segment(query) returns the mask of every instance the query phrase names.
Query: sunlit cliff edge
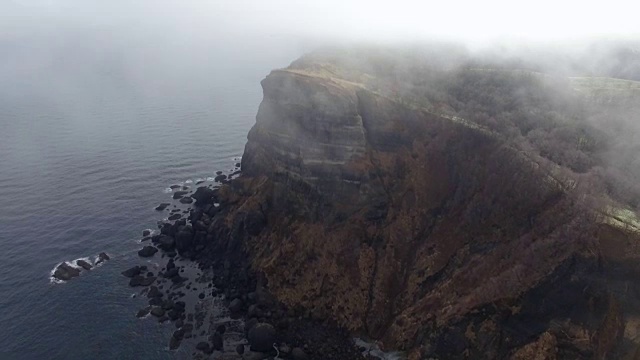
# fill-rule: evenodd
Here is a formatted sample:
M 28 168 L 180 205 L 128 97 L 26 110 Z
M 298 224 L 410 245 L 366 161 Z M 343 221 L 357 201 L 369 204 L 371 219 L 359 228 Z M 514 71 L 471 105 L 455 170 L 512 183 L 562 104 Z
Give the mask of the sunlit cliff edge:
M 538 72 L 465 66 L 419 65 L 401 58 L 363 59 L 356 54 L 323 56 L 305 56 L 285 69 L 275 70 L 262 81 L 264 96 L 242 158 L 242 176 L 220 189 L 220 200 L 228 205 L 216 223 L 219 251 L 242 252 L 256 272 L 264 275 L 269 291 L 291 308 L 302 308 L 309 317 L 334 321 L 357 335 L 380 341 L 386 348 L 404 350 L 410 359 L 433 358 L 543 359 L 566 358 L 633 358 L 640 344 L 640 294 L 632 286 L 640 270 L 640 227 L 636 213 L 638 195 L 632 176 L 637 169 L 627 166 L 634 139 L 624 122 L 640 98 L 640 83 L 629 80 L 550 75 Z

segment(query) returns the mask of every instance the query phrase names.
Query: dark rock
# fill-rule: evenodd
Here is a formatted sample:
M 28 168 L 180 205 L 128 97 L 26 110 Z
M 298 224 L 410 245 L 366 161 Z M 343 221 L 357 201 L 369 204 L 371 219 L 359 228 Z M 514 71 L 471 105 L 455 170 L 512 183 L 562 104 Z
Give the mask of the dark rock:
M 269 357 L 269 355 L 261 352 L 249 351 L 242 356 L 242 359 L 245 360 L 261 360 L 265 359 Z
M 205 342 L 200 342 L 196 345 L 196 349 L 204 352 L 208 352 L 210 348 L 210 347 L 209 343 Z
M 165 314 L 165 310 L 161 307 L 155 306 L 157 307 L 153 307 L 150 312 L 153 316 L 160 317 L 164 316 Z
M 168 251 L 174 248 L 175 244 L 175 239 L 169 236 L 164 235 L 159 238 L 157 242 L 159 247 L 163 250 Z
M 103 252 L 99 253 L 98 257 L 95 263 L 96 265 L 105 261 L 110 260 L 110 258 L 107 253 Z
M 305 360 L 307 359 L 307 355 L 304 351 L 304 350 L 298 347 L 294 348 L 293 348 L 291 352 L 291 357 L 296 360 Z
M 244 354 L 245 350 L 245 346 L 242 344 L 238 344 L 236 347 L 236 352 L 240 355 Z
M 158 205 L 155 209 L 157 211 L 162 211 L 166 209 L 170 204 L 168 203 L 162 203 Z
M 173 214 L 168 217 L 169 222 L 170 221 L 173 221 L 181 218 L 182 216 L 181 214 L 175 213 L 177 214 Z
M 193 234 L 191 232 L 183 230 L 176 235 L 176 247 L 179 251 L 183 251 L 188 249 L 191 247 L 193 238 Z
M 174 184 L 175 185 L 171 185 L 170 188 L 170 189 L 174 190 L 182 187 L 182 185 Z
M 152 284 L 156 279 L 156 277 L 144 277 L 140 275 L 137 275 L 130 279 L 129 285 L 133 287 L 138 286 L 148 286 Z
M 146 237 L 150 235 L 151 233 L 151 231 L 147 229 L 145 231 L 144 229 L 142 233 L 143 237 Z
M 221 175 L 223 172 L 219 170 L 217 172 L 216 170 L 216 175 Z
M 177 349 L 180 345 L 181 339 L 178 339 L 172 336 L 170 340 L 169 347 L 170 350 L 173 350 Z
M 155 286 L 151 286 L 148 291 L 147 296 L 149 298 L 158 298 L 163 296 L 163 293 Z
M 219 174 L 221 175 L 217 175 L 214 179 L 215 182 L 221 182 L 225 180 L 226 180 L 227 176 L 223 174 Z
M 215 191 L 209 188 L 205 187 L 200 187 L 190 196 L 196 201 L 196 205 L 201 206 L 212 203 L 215 196 Z
M 224 334 L 226 332 L 226 328 L 224 324 L 223 324 L 216 326 L 216 332 L 221 333 L 219 334 Z
M 141 309 L 137 312 L 136 317 L 139 318 L 143 317 L 149 314 L 150 310 L 150 308 L 148 307 Z
M 162 299 L 159 297 L 152 297 L 154 298 L 150 298 L 149 302 L 148 300 L 149 305 L 154 306 L 161 306 L 163 303 Z
M 186 305 L 184 301 L 176 301 L 174 304 L 174 309 L 178 311 L 183 312 L 185 309 Z
M 76 263 L 77 265 L 82 267 L 83 269 L 87 270 L 91 270 L 93 266 L 84 260 L 77 260 Z
M 237 298 L 230 303 L 229 308 L 232 314 L 237 314 L 241 311 L 243 307 L 243 303 L 241 299 Z
M 166 271 L 165 271 L 163 276 L 166 278 L 171 278 L 179 275 L 179 271 L 177 268 L 173 267 L 174 268 L 169 269 Z
M 271 325 L 267 323 L 259 323 L 254 326 L 250 329 L 248 336 L 248 340 L 250 344 L 253 351 L 263 352 L 272 350 L 273 343 L 276 341 L 276 333 L 275 328 Z
M 151 239 L 151 237 L 147 236 L 148 237 L 144 237 L 139 241 L 143 242 L 147 241 Z
M 173 199 L 179 199 L 183 197 L 184 195 L 188 194 L 188 191 L 177 191 L 173 193 Z
M 71 279 L 80 275 L 80 270 L 74 267 L 73 267 L 65 262 L 64 262 L 59 265 L 58 266 L 54 272 L 53 276 L 58 279 L 60 280 L 64 280 L 66 281 Z
M 173 321 L 178 320 L 181 316 L 181 312 L 180 312 L 175 309 L 171 309 L 171 310 L 167 312 L 167 316 Z
M 145 246 L 140 250 L 138 251 L 138 255 L 142 257 L 150 257 L 154 255 L 158 250 L 158 249 L 152 246 Z
M 221 334 L 217 332 L 216 332 L 211 336 L 212 346 L 214 350 L 216 350 L 220 351 L 223 350 L 223 338 Z
M 193 201 L 194 200 L 190 197 L 184 197 L 179 200 L 181 202 L 179 203 L 187 204 L 191 204 Z
M 174 302 L 170 299 L 166 299 L 162 305 L 162 308 L 166 310 L 169 310 L 173 308 L 174 304 Z
M 241 168 L 241 163 L 239 162 L 235 164 L 235 167 L 239 168 L 240 166 Z
M 204 299 L 205 298 L 205 294 L 203 293 L 201 293 L 198 295 L 199 299 Z

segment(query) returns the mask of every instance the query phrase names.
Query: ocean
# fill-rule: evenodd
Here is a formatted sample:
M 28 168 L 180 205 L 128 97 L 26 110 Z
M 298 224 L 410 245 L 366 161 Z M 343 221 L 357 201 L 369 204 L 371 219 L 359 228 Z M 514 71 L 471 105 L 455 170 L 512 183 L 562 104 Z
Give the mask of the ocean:
M 160 202 L 171 202 L 167 188 L 174 183 L 194 187 L 196 181 L 210 179 L 218 170 L 231 171 L 242 154 L 248 131 L 253 124 L 262 93 L 259 82 L 273 68 L 284 67 L 301 53 L 284 43 L 238 44 L 231 39 L 213 40 L 175 36 L 170 41 L 160 37 L 148 42 L 136 33 L 125 36 L 93 29 L 80 34 L 52 27 L 49 32 L 3 34 L 0 38 L 0 242 L 0 359 L 164 359 L 188 357 L 186 350 L 168 351 L 168 340 L 175 327 L 170 323 L 160 324 L 153 319 L 137 319 L 134 314 L 147 303 L 136 288 L 131 288 L 120 272 L 142 262 L 136 253 L 144 229 L 154 229 L 167 213 L 153 210 Z M 112 259 L 64 284 L 51 281 L 51 272 L 59 262 L 94 257 L 105 251 Z

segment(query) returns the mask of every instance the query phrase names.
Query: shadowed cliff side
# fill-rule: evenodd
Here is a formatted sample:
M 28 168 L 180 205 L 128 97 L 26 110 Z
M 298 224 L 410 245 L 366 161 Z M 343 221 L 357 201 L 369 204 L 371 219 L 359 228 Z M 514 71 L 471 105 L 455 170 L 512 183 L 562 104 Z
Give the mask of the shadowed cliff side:
M 636 251 L 613 251 L 638 240 L 637 232 L 607 223 L 596 196 L 583 189 L 589 185 L 578 175 L 482 126 L 382 95 L 353 80 L 337 77 L 322 66 L 297 66 L 273 72 L 262 82 L 264 98 L 249 136 L 242 162 L 243 176 L 220 189 L 220 198 L 227 208 L 216 223 L 217 249 L 231 253 L 246 252 L 253 270 L 264 275 L 269 291 L 289 307 L 304 309 L 308 317 L 332 320 L 358 334 L 382 341 L 386 347 L 407 350 L 411 358 L 515 358 L 612 358 L 634 344 L 623 341 L 625 326 L 623 314 L 637 302 L 639 296 L 620 290 L 628 283 L 619 279 L 637 274 Z

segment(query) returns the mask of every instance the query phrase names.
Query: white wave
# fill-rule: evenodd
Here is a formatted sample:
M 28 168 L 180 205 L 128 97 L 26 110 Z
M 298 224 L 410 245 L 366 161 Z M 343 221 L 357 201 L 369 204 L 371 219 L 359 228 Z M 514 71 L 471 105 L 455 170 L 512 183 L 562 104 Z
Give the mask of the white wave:
M 164 193 L 171 193 L 173 190 L 169 187 L 168 187 L 164 189 L 163 192 Z
M 356 345 L 360 347 L 364 347 L 366 349 L 363 354 L 369 355 L 382 360 L 403 360 L 407 357 L 402 353 L 398 351 L 394 351 L 386 352 L 382 351 L 377 344 L 370 342 L 364 340 L 359 338 L 354 339 Z
M 206 180 L 209 181 L 213 181 L 216 179 L 213 177 L 207 177 Z
M 185 184 L 189 184 L 193 183 L 193 180 L 189 179 L 184 182 Z

